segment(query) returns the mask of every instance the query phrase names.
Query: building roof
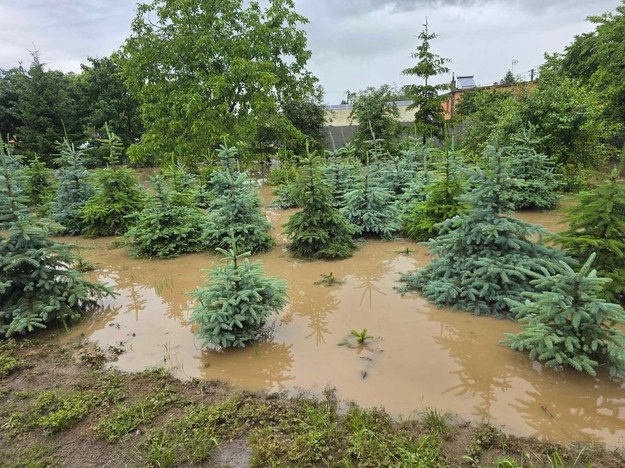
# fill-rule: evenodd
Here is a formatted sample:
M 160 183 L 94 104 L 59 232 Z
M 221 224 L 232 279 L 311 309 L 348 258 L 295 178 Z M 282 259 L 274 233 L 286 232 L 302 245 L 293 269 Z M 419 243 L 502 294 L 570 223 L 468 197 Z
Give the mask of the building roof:
M 475 88 L 476 86 L 473 75 L 469 75 L 471 76 L 458 76 L 456 82 L 457 89 L 466 89 Z

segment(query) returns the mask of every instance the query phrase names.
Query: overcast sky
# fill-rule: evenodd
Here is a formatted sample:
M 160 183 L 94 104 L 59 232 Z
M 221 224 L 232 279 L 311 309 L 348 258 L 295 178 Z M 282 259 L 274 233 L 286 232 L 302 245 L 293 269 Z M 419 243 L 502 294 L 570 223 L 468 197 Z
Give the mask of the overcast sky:
M 347 90 L 353 91 L 386 83 L 401 85 L 410 81 L 400 73 L 413 64 L 410 55 L 418 45 L 417 37 L 427 16 L 431 31 L 439 35 L 431 44 L 434 52 L 451 60 L 450 69 L 458 75 L 474 75 L 477 84 L 488 84 L 502 78 L 515 59 L 514 73 L 525 73 L 543 63 L 543 53 L 561 51 L 578 34 L 591 30 L 593 26 L 584 20 L 588 16 L 614 10 L 621 2 L 617 0 L 471 0 L 295 0 L 297 10 L 311 21 L 306 27 L 313 56 L 309 66 L 326 90 L 326 102 L 339 103 Z M 129 33 L 136 2 L 129 0 L 0 0 L 0 68 L 10 68 L 23 61 L 26 66 L 29 61 L 29 52 L 34 46 L 41 51 L 42 60 L 51 68 L 78 72 L 80 63 L 86 61 L 86 56 L 107 56 L 120 46 Z

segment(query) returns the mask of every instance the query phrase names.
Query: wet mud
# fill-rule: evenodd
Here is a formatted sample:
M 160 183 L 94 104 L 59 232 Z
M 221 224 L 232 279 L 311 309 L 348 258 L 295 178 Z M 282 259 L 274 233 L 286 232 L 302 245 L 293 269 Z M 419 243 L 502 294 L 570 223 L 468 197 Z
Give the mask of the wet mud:
M 112 365 L 124 371 L 136 371 L 155 366 L 165 366 L 180 378 L 220 379 L 242 389 L 271 391 L 304 389 L 316 393 L 328 386 L 336 388 L 341 397 L 367 407 L 382 406 L 395 417 L 407 419 L 427 407 L 437 407 L 471 421 L 488 421 L 511 433 L 558 442 L 601 442 L 613 447 L 625 445 L 625 385 L 611 382 L 605 372 L 595 378 L 570 370 L 555 371 L 529 361 L 528 356 L 498 344 L 506 332 L 519 332 L 520 326 L 512 321 L 474 316 L 466 312 L 438 309 L 414 293 L 403 296 L 394 291 L 400 274 L 428 264 L 428 248 L 403 240 L 392 242 L 371 241 L 361 246 L 352 258 L 333 262 L 311 262 L 294 260 L 286 250 L 281 227 L 294 210 L 266 212 L 276 231 L 277 246 L 270 252 L 254 258 L 262 261 L 266 273 L 288 281 L 290 303 L 271 323 L 270 337 L 248 348 L 219 352 L 200 348 L 187 321 L 192 303 L 188 294 L 204 282 L 204 269 L 211 269 L 221 260 L 211 253 L 196 254 L 170 260 L 142 260 L 128 258 L 126 249 L 110 249 L 112 238 L 74 241 L 85 247 L 83 255 L 99 265 L 94 277 L 117 288 L 120 295 L 74 328 L 64 341 L 86 336 L 104 348 L 113 347 L 123 351 Z M 563 230 L 558 212 L 536 213 L 523 212 L 517 215 L 526 221 L 538 222 L 551 229 Z M 352 331 L 365 329 L 374 337 L 364 345 L 338 346 Z M 315 284 L 330 272 L 339 282 L 328 286 Z M 268 188 L 262 188 L 265 203 L 270 198 Z

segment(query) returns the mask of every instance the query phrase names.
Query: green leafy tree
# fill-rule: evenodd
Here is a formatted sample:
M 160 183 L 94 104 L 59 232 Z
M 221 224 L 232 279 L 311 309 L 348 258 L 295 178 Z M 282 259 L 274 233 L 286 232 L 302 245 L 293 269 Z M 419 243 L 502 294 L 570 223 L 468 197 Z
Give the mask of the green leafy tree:
M 349 224 L 339 210 L 332 205 L 332 197 L 328 188 L 322 181 L 319 157 L 314 153 L 310 153 L 307 147 L 307 156 L 301 160 L 297 198 L 303 210 L 291 216 L 285 227 L 284 232 L 290 241 L 289 249 L 296 257 L 329 259 L 344 258 L 350 257 L 355 247 L 352 237 L 355 228 Z
M 210 246 L 223 249 L 231 244 L 231 239 L 233 235 L 238 246 L 242 251 L 255 253 L 268 250 L 275 244 L 270 234 L 271 225 L 262 212 L 260 206 L 260 200 L 255 184 L 245 174 L 233 169 L 234 165 L 233 159 L 236 158 L 237 149 L 222 145 L 218 153 L 224 167 L 224 169 L 213 172 L 211 180 L 213 186 L 214 198 L 209 208 L 203 235 L 203 241 Z
M 522 292 L 524 301 L 508 300 L 512 310 L 525 328 L 520 334 L 508 334 L 503 343 L 516 350 L 529 351 L 529 359 L 542 361 L 547 367 L 559 367 L 568 366 L 595 376 L 597 367 L 604 365 L 610 366 L 610 376 L 614 379 L 625 379 L 625 336 L 617 325 L 625 325 L 625 312 L 620 305 L 607 302 L 601 298 L 603 289 L 611 280 L 597 275 L 597 271 L 591 268 L 595 257 L 594 253 L 577 272 L 564 262 L 559 262 L 553 274 L 546 269 L 539 273 L 525 270 L 525 274 L 533 278 L 531 282 L 536 292 Z
M 416 290 L 438 306 L 450 306 L 470 311 L 477 315 L 511 315 L 506 299 L 520 300 L 522 291 L 531 290 L 528 274 L 519 270 L 540 271 L 549 262 L 565 258 L 560 251 L 533 241 L 534 236 L 545 232 L 542 228 L 505 215 L 512 209 L 510 193 L 515 183 L 509 176 L 502 148 L 488 146 L 487 151 L 489 166 L 487 171 L 479 168 L 468 170 L 473 191 L 462 197 L 462 201 L 472 207 L 468 213 L 459 215 L 442 223 L 440 235 L 428 243 L 434 259 L 424 268 L 402 276 L 403 291 Z
M 465 186 L 463 178 L 457 167 L 460 154 L 455 148 L 453 139 L 447 137 L 444 147 L 440 149 L 435 149 L 431 151 L 433 159 L 439 159 L 438 163 L 440 175 L 438 179 L 434 179 L 426 168 L 415 181 L 416 185 L 411 188 L 415 196 L 406 202 L 405 213 L 403 219 L 403 228 L 409 238 L 417 242 L 427 240 L 438 235 L 441 228 L 440 223 L 455 216 L 464 210 L 464 206 L 458 198 L 465 193 Z M 430 180 L 432 184 L 426 185 Z
M 613 281 L 604 287 L 604 297 L 610 301 L 625 304 L 625 181 L 620 177 L 625 163 L 625 150 L 620 166 L 614 169 L 609 179 L 591 190 L 580 193 L 577 205 L 569 209 L 565 220 L 569 225 L 569 229 L 557 237 L 567 254 L 581 261 L 588 257 L 591 253 L 596 253 L 596 260 L 595 265 L 600 275 L 609 278 Z
M 109 57 L 98 58 L 88 57 L 88 64 L 81 64 L 81 72 L 78 77 L 80 96 L 80 105 L 88 110 L 82 121 L 83 128 L 92 128 L 96 133 L 105 131 L 105 125 L 110 126 L 111 131 L 120 137 L 125 148 L 141 136 L 142 129 L 139 112 L 139 104 L 134 95 L 130 93 L 124 82 L 118 56 L 115 54 Z
M 204 346 L 213 346 L 221 348 L 242 347 L 260 338 L 264 327 L 270 315 L 281 310 L 287 304 L 287 292 L 286 283 L 278 279 L 265 276 L 259 262 L 251 263 L 248 258 L 249 253 L 237 254 L 235 248 L 236 243 L 232 240 L 233 249 L 229 250 L 217 249 L 222 253 L 227 264 L 209 272 L 206 285 L 197 289 L 192 296 L 197 303 L 189 320 L 198 326 L 196 334 Z
M 307 99 L 291 99 L 281 104 L 282 112 L 290 122 L 294 128 L 298 130 L 302 136 L 294 145 L 288 148 L 296 154 L 303 154 L 305 151 L 305 143 L 308 138 L 314 148 L 320 150 L 323 146 L 325 142 L 325 129 L 326 111 L 323 102 L 323 90 L 319 88 Z
M 368 150 L 372 134 L 381 140 L 384 150 L 388 152 L 393 150 L 401 130 L 399 119 L 399 111 L 393 98 L 395 91 L 388 85 L 383 85 L 379 88 L 369 87 L 352 96 L 353 104 L 349 119 L 358 123 L 358 127 L 354 135 L 353 140 L 357 155 L 363 160 Z
M 203 245 L 201 241 L 204 221 L 204 216 L 199 209 L 176 203 L 173 194 L 161 176 L 157 176 L 153 179 L 154 193 L 144 210 L 138 214 L 135 222 L 126 234 L 132 253 L 139 257 L 171 258 L 187 253 L 202 251 Z
M 306 68 L 309 57 L 305 32 L 300 26 L 308 21 L 295 12 L 293 0 L 270 0 L 264 9 L 256 2 L 247 3 L 242 0 L 225 0 L 217 2 L 198 0 L 155 0 L 138 5 L 130 36 L 122 48 L 121 54 L 123 71 L 128 88 L 139 99 L 143 122 L 146 128 L 140 144 L 129 151 L 135 159 L 155 155 L 168 162 L 172 156 L 183 162 L 196 162 L 208 156 L 207 151 L 217 146 L 225 135 L 249 148 L 254 146 L 256 137 L 268 114 L 280 114 L 280 104 L 312 94 L 316 80 Z
M 61 166 L 57 173 L 58 184 L 52 210 L 52 216 L 54 220 L 63 226 L 65 233 L 72 235 L 80 234 L 83 229 L 82 208 L 93 193 L 93 189 L 91 181 L 92 175 L 85 167 L 83 162 L 86 158 L 85 152 L 77 148 L 65 137 L 62 142 L 57 143 L 57 149 L 60 153 L 57 162 Z
M 412 84 L 404 86 L 402 92 L 413 101 L 407 110 L 415 110 L 415 125 L 417 132 L 423 136 L 423 144 L 429 136 L 442 136 L 444 128 L 444 117 L 442 104 L 446 98 L 441 92 L 449 89 L 449 84 L 432 84 L 433 79 L 440 75 L 448 73 L 449 69 L 444 65 L 450 61 L 431 52 L 430 42 L 438 36 L 429 32 L 427 20 L 423 29 L 418 37 L 421 42 L 411 57 L 417 60 L 417 64 L 402 71 L 403 75 L 419 78 L 423 80 L 423 84 Z
M 361 236 L 374 235 L 386 239 L 390 239 L 398 233 L 401 228 L 401 221 L 399 210 L 395 204 L 395 194 L 379 184 L 379 179 L 373 171 L 373 167 L 369 163 L 371 151 L 369 151 L 362 172 L 362 177 L 356 181 L 355 187 L 344 195 L 344 206 L 341 210 L 347 221 L 355 227 L 354 233 Z
M 618 123 L 622 132 L 625 127 L 625 84 L 622 79 L 622 71 L 625 67 L 625 49 L 621 46 L 623 37 L 625 37 L 625 2 L 621 2 L 615 11 L 589 17 L 588 21 L 595 25 L 596 30 L 576 36 L 574 41 L 566 47 L 559 64 L 561 73 L 573 79 L 578 80 L 587 85 L 598 94 L 606 105 L 605 114 L 609 119 Z
M 497 124 L 507 111 L 514 96 L 511 91 L 494 87 L 489 89 L 475 89 L 464 91 L 462 97 L 456 108 L 457 115 L 463 123 L 463 128 L 459 135 L 459 146 L 469 155 L 475 157 L 481 156 L 490 139 Z
M 50 238 L 55 231 L 42 220 L 37 219 L 26 205 L 26 198 L 20 188 L 24 183 L 24 173 L 11 169 L 10 163 L 13 158 L 9 145 L 1 144 L 0 156 L 0 251 L 0 335 L 5 336 L 29 332 L 53 323 L 67 324 L 78 319 L 87 311 L 97 307 L 97 299 L 114 294 L 111 290 L 101 285 L 87 281 L 83 276 L 71 267 L 77 261 L 68 246 L 55 242 Z
M 540 143 L 539 139 L 535 137 L 535 129 L 530 124 L 514 141 L 509 150 L 510 164 L 510 176 L 518 181 L 518 185 L 512 194 L 513 209 L 539 209 L 544 210 L 554 208 L 560 198 L 557 192 L 560 186 L 557 175 L 554 170 L 554 164 L 545 154 L 539 153 L 536 149 Z
M 491 136 L 508 144 L 512 142 L 514 137 L 531 123 L 536 129 L 536 135 L 541 142 L 537 150 L 547 155 L 558 165 L 571 165 L 577 167 L 599 167 L 615 151 L 606 141 L 615 133 L 614 125 L 604 118 L 605 103 L 597 94 L 575 80 L 563 76 L 549 60 L 541 69 L 539 82 L 535 89 L 528 88 L 516 94 L 514 99 L 506 102 Z

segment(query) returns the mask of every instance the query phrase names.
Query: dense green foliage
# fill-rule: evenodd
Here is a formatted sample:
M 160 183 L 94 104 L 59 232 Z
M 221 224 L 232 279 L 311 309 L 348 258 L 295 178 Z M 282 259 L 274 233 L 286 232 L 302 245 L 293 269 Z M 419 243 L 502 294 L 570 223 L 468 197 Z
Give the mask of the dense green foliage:
M 380 185 L 379 180 L 373 170 L 373 166 L 369 164 L 369 155 L 368 155 L 361 177 L 356 180 L 353 188 L 344 195 L 344 206 L 341 210 L 347 221 L 355 227 L 354 234 L 363 236 L 374 235 L 385 239 L 389 239 L 396 235 L 401 228 L 401 219 L 399 210 L 395 204 L 395 194 L 388 189 Z
M 524 331 L 516 335 L 507 334 L 508 338 L 503 342 L 513 349 L 529 352 L 530 359 L 537 359 L 550 367 L 570 366 L 579 371 L 584 371 L 594 376 L 599 365 L 610 365 L 610 376 L 615 379 L 625 379 L 625 336 L 616 324 L 625 325 L 625 312 L 621 306 L 607 302 L 600 298 L 603 288 L 611 280 L 599 276 L 591 267 L 595 257 L 593 253 L 577 273 L 564 262 L 560 262 L 553 274 L 544 268 L 540 274 L 528 271 L 524 272 L 534 278 L 531 282 L 536 292 L 523 292 L 524 301 L 509 300 L 510 307 L 521 323 L 525 325 Z
M 140 257 L 149 257 L 168 258 L 187 253 L 200 251 L 203 247 L 201 240 L 204 221 L 204 216 L 200 209 L 177 203 L 175 193 L 168 188 L 162 177 L 157 176 L 153 179 L 154 193 L 144 209 L 137 215 L 136 220 L 126 234 L 132 253 Z
M 533 241 L 533 235 L 543 233 L 542 228 L 505 215 L 512 207 L 510 195 L 515 182 L 509 177 L 506 162 L 501 149 L 490 145 L 487 150 L 489 166 L 486 170 L 480 169 L 468 170 L 472 191 L 460 199 L 472 207 L 467 214 L 458 215 L 442 223 L 440 235 L 428 243 L 434 257 L 431 263 L 422 269 L 403 275 L 404 290 L 418 290 L 428 299 L 440 306 L 450 306 L 467 310 L 477 315 L 510 315 L 509 306 L 505 299 L 520 299 L 522 292 L 530 289 L 528 273 L 518 270 L 541 271 L 542 267 L 550 261 L 564 257 L 559 251 Z
M 423 143 L 429 137 L 433 136 L 442 137 L 444 128 L 444 118 L 442 104 L 447 97 L 441 92 L 449 89 L 449 85 L 445 84 L 434 85 L 431 81 L 436 76 L 448 73 L 449 69 L 445 65 L 449 60 L 432 53 L 430 42 L 438 36 L 434 33 L 429 33 L 427 20 L 423 29 L 418 36 L 421 42 L 411 57 L 417 60 L 417 64 L 404 70 L 401 74 L 419 78 L 423 80 L 423 84 L 412 84 L 404 86 L 402 92 L 413 102 L 407 110 L 415 110 L 415 127 L 417 132 L 423 136 Z
M 224 168 L 213 173 L 211 179 L 214 197 L 208 209 L 208 216 L 204 227 L 203 240 L 207 245 L 224 249 L 231 245 L 231 237 L 234 236 L 238 247 L 241 251 L 254 253 L 268 250 L 275 244 L 270 234 L 271 225 L 262 212 L 260 206 L 260 200 L 255 183 L 245 174 L 234 169 L 238 149 L 222 145 L 218 153 Z
M 66 324 L 79 318 L 88 310 L 97 305 L 97 299 L 113 294 L 108 288 L 85 280 L 80 273 L 72 269 L 75 258 L 68 246 L 54 242 L 50 237 L 54 232 L 53 228 L 42 220 L 37 219 L 25 204 L 26 199 L 20 186 L 25 182 L 23 172 L 10 169 L 9 163 L 13 157 L 9 146 L 3 144 L 0 153 L 0 235 L 0 335 L 5 336 L 33 331 L 53 323 Z
M 308 152 L 307 156 L 301 160 L 297 199 L 303 210 L 291 216 L 285 227 L 284 233 L 290 241 L 289 250 L 297 257 L 330 259 L 350 257 L 355 247 L 352 238 L 354 227 L 349 224 L 339 210 L 332 205 L 332 197 L 328 188 L 322 180 L 319 157 L 312 153 Z
M 192 296 L 197 303 L 190 318 L 191 322 L 198 325 L 197 335 L 204 346 L 211 345 L 221 348 L 242 347 L 260 337 L 262 329 L 271 314 L 282 309 L 287 304 L 287 287 L 283 281 L 265 276 L 259 262 L 251 263 L 248 258 L 249 253 L 237 254 L 235 248 L 236 243 L 232 240 L 233 249 L 229 251 L 217 249 L 224 254 L 227 265 L 218 267 L 209 273 L 206 285 L 197 289 Z
M 569 209 L 565 220 L 569 225 L 569 229 L 557 237 L 567 254 L 583 262 L 591 253 L 596 253 L 597 257 L 595 265 L 600 275 L 613 280 L 604 287 L 604 297 L 610 301 L 625 304 L 625 180 L 620 178 L 623 168 L 624 160 L 620 166 L 614 169 L 609 179 L 590 190 L 580 193 L 577 205 Z
M 602 101 L 606 103 L 605 114 L 609 119 L 614 120 L 620 124 L 621 132 L 625 127 L 625 84 L 622 79 L 622 72 L 625 67 L 625 50 L 622 45 L 625 34 L 625 3 L 622 2 L 615 11 L 589 17 L 588 20 L 596 26 L 594 31 L 578 35 L 572 43 L 566 47 L 559 64 L 561 73 L 573 79 L 577 79 L 588 86 L 601 97 Z
M 30 156 L 36 153 L 48 166 L 54 156 L 56 143 L 67 136 L 70 141 L 88 142 L 93 150 L 89 154 L 89 165 L 102 165 L 97 149 L 96 136 L 103 131 L 104 125 L 108 121 L 113 130 L 121 136 L 126 146 L 140 135 L 136 100 L 130 94 L 122 82 L 116 57 L 98 59 L 88 58 L 89 65 L 81 65 L 81 74 L 66 73 L 56 70 L 47 70 L 37 51 L 33 51 L 33 62 L 25 69 L 21 66 L 8 70 L 0 70 L 0 135 L 9 135 L 16 140 L 19 151 Z
M 517 186 L 513 189 L 512 200 L 514 209 L 553 209 L 560 198 L 557 191 L 560 186 L 557 176 L 554 172 L 554 163 L 545 155 L 535 150 L 541 141 L 534 137 L 534 128 L 530 126 L 522 134 L 517 137 L 508 151 L 510 159 L 510 177 L 516 180 Z
M 393 99 L 394 90 L 389 85 L 383 85 L 379 88 L 369 87 L 353 96 L 353 105 L 349 117 L 353 122 L 358 124 L 353 140 L 357 155 L 363 160 L 369 147 L 369 141 L 373 135 L 381 140 L 386 151 L 391 151 L 401 130 L 399 120 L 399 111 Z
M 354 162 L 350 162 L 347 158 L 349 154 L 344 147 L 340 149 L 331 151 L 326 151 L 326 157 L 327 163 L 322 167 L 323 183 L 327 185 L 330 190 L 333 202 L 333 206 L 340 209 L 345 206 L 345 196 L 347 192 L 351 190 L 356 179 L 358 165 Z
M 281 116 L 279 104 L 308 99 L 314 92 L 315 79 L 305 68 L 311 53 L 306 49 L 306 35 L 300 26 L 308 21 L 295 12 L 292 0 L 271 0 L 265 8 L 254 2 L 248 4 L 240 0 L 225 0 L 217 2 L 205 2 L 201 0 L 155 0 L 139 4 L 132 26 L 132 32 L 122 48 L 123 68 L 127 85 L 141 102 L 141 114 L 146 128 L 139 145 L 130 150 L 134 160 L 152 156 L 168 161 L 173 157 L 183 162 L 195 162 L 207 157 L 226 135 L 246 147 L 253 148 L 268 122 L 275 122 L 276 131 L 289 122 Z
M 431 150 L 432 158 L 439 167 L 439 178 L 432 181 L 433 177 L 426 167 L 413 182 L 408 193 L 414 195 L 411 199 L 405 201 L 403 221 L 403 228 L 407 236 L 414 241 L 424 241 L 436 236 L 440 230 L 440 223 L 455 216 L 463 211 L 463 205 L 458 199 L 465 191 L 464 180 L 457 167 L 460 153 L 455 150 L 453 140 L 447 139 L 443 148 Z M 431 180 L 431 184 L 425 185 Z
M 44 213 L 48 210 L 46 204 L 50 202 L 53 196 L 53 191 L 51 179 L 51 171 L 47 169 L 45 165 L 36 155 L 30 162 L 24 172 L 27 180 L 25 188 L 25 193 L 28 198 L 28 205 L 34 209 L 39 213 Z
M 123 167 L 99 169 L 94 176 L 94 194 L 85 204 L 82 211 L 83 231 L 85 235 L 94 237 L 120 235 L 124 234 L 132 224 L 132 218 L 144 207 L 146 200 L 145 195 L 137 179 L 133 170 Z
M 55 199 L 52 209 L 52 215 L 54 220 L 63 226 L 65 233 L 72 235 L 80 234 L 83 230 L 82 209 L 84 205 L 91 196 L 93 192 L 91 181 L 92 175 L 84 166 L 85 153 L 77 148 L 65 138 L 62 143 L 57 143 L 57 148 L 60 153 L 57 163 L 61 166 L 57 173 L 58 182 Z

